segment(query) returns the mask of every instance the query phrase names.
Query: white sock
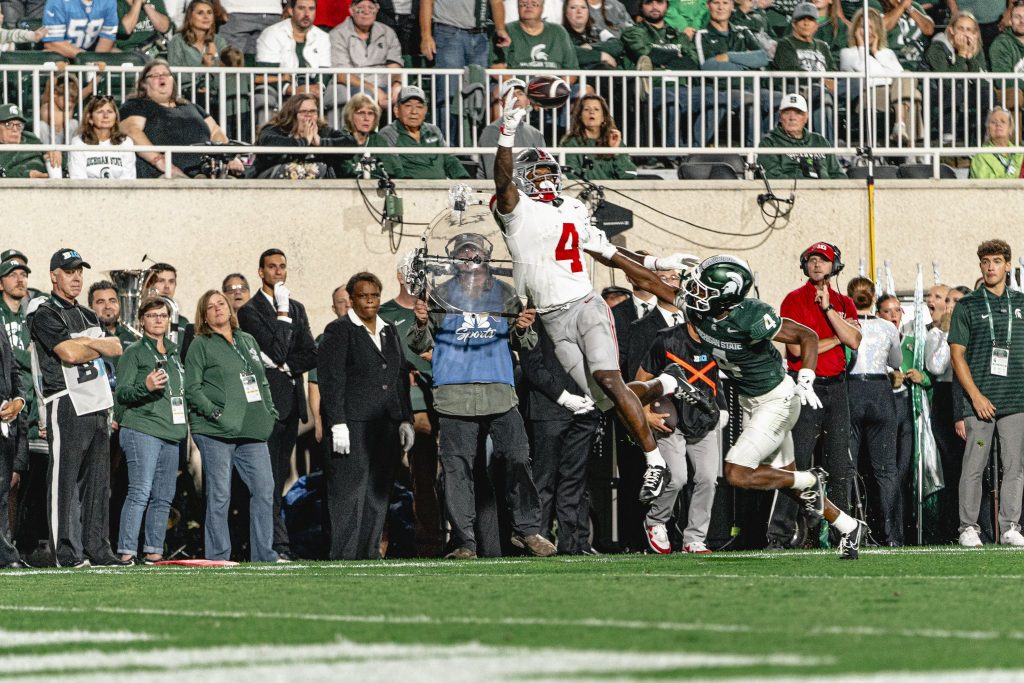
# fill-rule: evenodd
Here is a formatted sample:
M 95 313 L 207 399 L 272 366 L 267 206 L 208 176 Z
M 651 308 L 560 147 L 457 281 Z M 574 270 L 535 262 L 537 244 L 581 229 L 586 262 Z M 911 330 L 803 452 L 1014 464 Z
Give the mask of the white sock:
M 805 490 L 810 488 L 816 484 L 816 477 L 811 473 L 807 471 L 793 471 L 794 482 L 790 488 L 797 490 Z
M 661 383 L 664 389 L 663 391 L 663 395 L 673 394 L 678 387 L 678 380 L 675 378 L 666 374 L 662 374 L 657 378 Z
M 840 512 L 836 520 L 832 524 L 841 534 L 849 534 L 856 530 L 858 523 L 856 520 L 844 512 Z
M 666 467 L 666 462 L 657 447 L 655 449 L 644 454 L 648 466 L 657 466 Z

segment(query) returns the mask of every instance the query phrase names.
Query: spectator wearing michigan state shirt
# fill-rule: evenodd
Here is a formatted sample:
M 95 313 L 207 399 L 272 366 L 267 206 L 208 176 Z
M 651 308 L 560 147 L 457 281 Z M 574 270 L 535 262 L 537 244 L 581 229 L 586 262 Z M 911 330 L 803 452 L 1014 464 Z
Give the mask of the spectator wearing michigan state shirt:
M 52 51 L 72 59 L 83 51 L 102 52 L 110 52 L 114 49 L 119 20 L 116 0 L 47 0 L 43 17 L 43 25 L 48 31 L 42 41 L 45 50 Z
M 417 324 L 405 334 L 411 350 L 420 354 L 432 348 L 434 405 L 439 417 L 439 456 L 443 474 L 445 506 L 452 533 L 450 559 L 473 559 L 479 554 L 495 554 L 498 549 L 479 545 L 493 542 L 487 533 L 477 537 L 477 507 L 486 503 L 487 493 L 474 483 L 487 482 L 482 444 L 489 435 L 494 445 L 493 463 L 504 470 L 505 497 L 512 519 L 512 544 L 541 557 L 555 554 L 555 546 L 541 535 L 541 511 L 538 493 L 531 472 L 527 436 L 523 419 L 519 411 L 513 373 L 512 348 L 535 346 L 538 337 L 532 327 L 536 312 L 524 309 L 513 287 L 496 279 L 488 266 L 493 246 L 482 234 L 464 233 L 453 238 L 448 255 L 453 259 L 456 275 L 435 289 L 433 295 L 443 305 L 438 313 L 429 314 L 427 302 L 419 300 L 414 307 Z M 447 308 L 463 311 L 478 311 L 487 313 L 444 313 Z
M 831 286 L 829 282 L 843 270 L 840 250 L 836 245 L 821 241 L 810 245 L 800 256 L 800 267 L 807 279 L 803 285 L 787 295 L 780 308 L 781 315 L 809 328 L 818 336 L 818 356 L 816 369 L 815 390 L 823 406 L 819 409 L 804 408 L 792 432 L 794 452 L 798 469 L 806 469 L 814 465 L 811 461 L 820 444 L 824 462 L 816 463 L 828 472 L 828 496 L 841 510 L 849 507 L 849 491 L 854 473 L 854 466 L 849 456 L 850 416 L 846 379 L 846 361 L 845 348 L 857 349 L 861 340 L 856 308 L 852 300 Z M 769 544 L 776 547 L 789 545 L 795 536 L 797 505 L 780 495 L 777 499 L 768 531 Z M 802 367 L 799 346 L 787 344 L 786 351 L 789 373 L 795 375 Z

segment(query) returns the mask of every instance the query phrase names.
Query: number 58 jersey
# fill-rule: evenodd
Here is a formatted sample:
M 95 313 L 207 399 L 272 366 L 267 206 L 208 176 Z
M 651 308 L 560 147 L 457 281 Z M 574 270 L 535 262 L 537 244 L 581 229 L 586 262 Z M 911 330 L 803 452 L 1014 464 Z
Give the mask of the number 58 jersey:
M 533 200 L 520 191 L 518 205 L 508 214 L 494 213 L 502 229 L 505 240 L 514 262 L 513 272 L 517 293 L 528 295 L 539 310 L 554 308 L 585 297 L 594 291 L 579 245 L 581 239 L 586 240 L 591 223 L 589 211 L 577 198 L 565 197 L 550 203 Z

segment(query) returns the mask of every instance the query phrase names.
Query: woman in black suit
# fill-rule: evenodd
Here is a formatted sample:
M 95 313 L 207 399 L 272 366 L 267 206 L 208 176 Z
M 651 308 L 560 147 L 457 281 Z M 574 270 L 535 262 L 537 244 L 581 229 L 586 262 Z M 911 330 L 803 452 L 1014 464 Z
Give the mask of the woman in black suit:
M 396 466 L 403 452 L 412 446 L 414 436 L 410 398 L 410 369 L 403 352 L 403 343 L 394 324 L 386 323 L 377 315 L 382 287 L 379 278 L 371 273 L 362 272 L 352 276 L 346 286 L 351 300 L 350 312 L 327 325 L 318 350 L 318 372 L 324 440 L 329 447 L 324 466 L 326 483 L 330 534 L 330 559 L 380 559 L 379 548 Z

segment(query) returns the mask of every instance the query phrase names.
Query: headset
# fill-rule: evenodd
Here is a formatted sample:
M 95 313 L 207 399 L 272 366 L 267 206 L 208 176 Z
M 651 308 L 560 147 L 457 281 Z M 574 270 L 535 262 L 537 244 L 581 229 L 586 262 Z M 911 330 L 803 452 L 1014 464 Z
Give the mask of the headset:
M 845 265 L 842 261 L 841 256 L 841 250 L 835 244 L 824 242 L 816 242 L 805 250 L 800 257 L 800 267 L 805 276 L 809 276 L 807 265 L 810 256 L 814 253 L 824 250 L 826 247 L 831 249 L 835 255 L 832 266 L 830 277 L 835 277 L 844 269 Z

